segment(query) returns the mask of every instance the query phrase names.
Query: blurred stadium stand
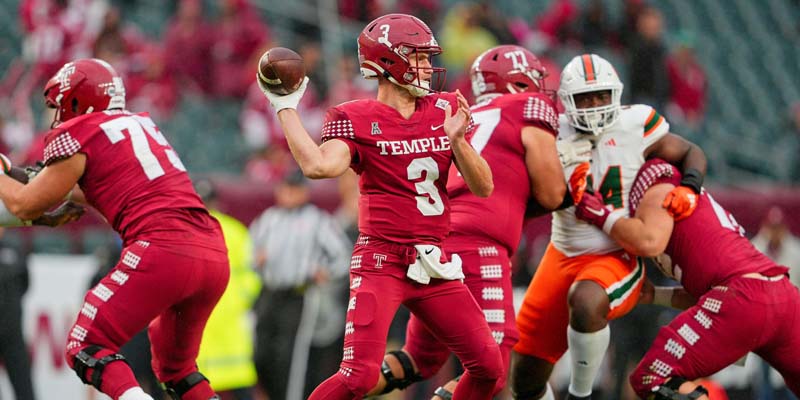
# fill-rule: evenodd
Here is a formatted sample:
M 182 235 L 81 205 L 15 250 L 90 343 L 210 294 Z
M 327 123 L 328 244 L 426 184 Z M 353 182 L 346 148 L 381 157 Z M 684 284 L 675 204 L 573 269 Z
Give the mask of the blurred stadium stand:
M 744 185 L 791 186 L 800 178 L 800 134 L 788 130 L 788 110 L 790 105 L 800 101 L 800 39 L 798 35 L 800 4 L 792 0 L 767 0 L 756 2 L 749 0 L 665 0 L 648 2 L 663 12 L 667 37 L 681 30 L 689 30 L 695 33 L 697 54 L 706 70 L 709 84 L 706 118 L 699 128 L 692 130 L 673 123 L 673 129 L 703 147 L 709 157 L 709 183 L 713 185 L 738 186 Z M 240 133 L 239 118 L 242 101 L 184 96 L 171 119 L 157 121 L 193 176 L 212 175 L 237 196 L 267 198 L 272 188 L 260 188 L 240 178 L 250 153 Z M 253 2 L 279 44 L 291 47 L 301 44 L 300 27 L 318 29 L 322 42 L 323 60 L 336 60 L 342 55 L 355 57 L 355 39 L 363 23 L 344 20 L 338 15 L 334 1 L 299 0 L 289 1 L 262 0 Z M 157 39 L 176 8 L 175 1 L 138 0 L 109 2 L 120 7 L 124 20 L 137 24 L 150 39 Z M 5 75 L 14 58 L 21 55 L 22 34 L 18 19 L 19 2 L 15 0 L 0 0 L 0 75 Z M 551 4 L 551 0 L 498 0 L 491 3 L 509 19 L 519 18 L 529 23 Z M 51 251 L 67 249 L 86 251 L 93 246 L 83 246 L 78 235 L 73 235 L 74 243 L 68 247 L 58 246 L 58 238 L 43 238 L 29 245 Z M 627 75 L 625 55 L 610 47 L 595 50 L 617 66 L 624 82 Z M 622 18 L 623 1 L 618 0 L 602 0 L 611 26 Z M 550 49 L 554 61 L 561 65 L 583 49 L 574 45 Z M 322 64 L 329 83 L 340 77 L 333 61 Z M 336 192 L 327 190 L 322 203 L 337 203 Z M 216 1 L 205 0 L 206 9 L 213 15 L 217 9 Z M 37 98 L 31 98 L 33 109 L 37 113 L 42 109 Z M 443 0 L 442 10 L 460 2 L 453 0 Z M 232 195 L 222 195 L 234 203 L 242 203 Z M 575 0 L 577 6 L 585 6 L 590 0 Z M 255 207 L 239 207 L 231 211 L 248 210 Z M 258 207 L 266 207 L 271 202 L 264 200 Z M 246 220 L 252 211 L 242 211 Z

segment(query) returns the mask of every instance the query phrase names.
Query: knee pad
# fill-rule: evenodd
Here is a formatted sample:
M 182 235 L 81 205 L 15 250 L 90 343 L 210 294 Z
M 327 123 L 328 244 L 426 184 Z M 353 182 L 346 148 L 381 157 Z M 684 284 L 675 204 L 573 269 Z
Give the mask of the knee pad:
M 413 363 L 406 353 L 398 350 L 387 353 L 387 355 L 392 355 L 399 361 L 403 369 L 403 378 L 396 378 L 387 362 L 383 361 L 381 368 L 381 372 L 386 381 L 386 385 L 380 394 L 388 393 L 396 389 L 402 390 L 414 383 L 422 380 L 422 377 L 414 371 Z
M 102 373 L 106 365 L 112 362 L 118 361 L 127 362 L 121 354 L 115 353 L 109 354 L 100 358 L 93 357 L 104 348 L 96 345 L 90 345 L 80 350 L 73 358 L 73 369 L 84 384 L 91 385 L 100 391 L 102 382 Z M 92 371 L 91 377 L 87 377 L 87 372 L 91 369 Z
M 682 394 L 678 392 L 681 385 L 687 381 L 686 379 L 679 377 L 672 377 L 670 380 L 663 384 L 652 389 L 652 394 L 649 398 L 655 400 L 695 400 L 704 395 L 708 396 L 708 391 L 702 386 L 698 386 L 691 392 L 687 394 Z
M 181 400 L 182 396 L 196 385 L 204 381 L 208 383 L 208 379 L 204 375 L 199 372 L 193 372 L 183 378 L 173 383 L 164 383 L 164 389 L 172 400 Z M 210 400 L 217 399 L 219 397 L 215 396 Z

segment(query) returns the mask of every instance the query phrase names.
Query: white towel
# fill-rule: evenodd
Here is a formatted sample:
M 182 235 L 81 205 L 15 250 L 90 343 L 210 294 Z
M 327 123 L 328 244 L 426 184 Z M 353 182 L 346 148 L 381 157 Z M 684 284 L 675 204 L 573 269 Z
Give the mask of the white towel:
M 436 278 L 448 280 L 464 279 L 464 275 L 462 271 L 462 261 L 459 255 L 452 254 L 450 262 L 444 263 L 440 262 L 442 251 L 438 246 L 430 245 L 415 245 L 417 256 L 415 262 L 409 266 L 407 273 L 407 277 L 417 282 L 424 284 L 428 284 L 431 278 Z

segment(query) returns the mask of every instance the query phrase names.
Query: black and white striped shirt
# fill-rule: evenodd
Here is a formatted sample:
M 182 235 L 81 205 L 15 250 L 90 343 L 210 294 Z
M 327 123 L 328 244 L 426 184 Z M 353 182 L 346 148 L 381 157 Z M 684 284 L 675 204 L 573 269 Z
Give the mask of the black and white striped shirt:
M 319 269 L 325 269 L 332 278 L 344 276 L 349 272 L 349 261 L 352 245 L 341 227 L 334 217 L 312 204 L 308 204 L 292 209 L 277 207 L 269 208 L 253 221 L 249 228 L 256 254 L 260 251 L 266 252 L 266 265 L 255 265 L 261 271 L 265 287 L 271 289 L 287 289 L 301 286 L 310 282 Z

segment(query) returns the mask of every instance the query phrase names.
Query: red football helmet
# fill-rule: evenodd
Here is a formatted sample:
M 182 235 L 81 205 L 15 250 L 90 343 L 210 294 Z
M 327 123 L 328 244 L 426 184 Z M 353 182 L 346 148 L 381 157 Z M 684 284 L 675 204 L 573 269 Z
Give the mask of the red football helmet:
M 430 90 L 439 91 L 443 88 L 446 69 L 441 67 L 420 67 L 412 66 L 408 56 L 415 56 L 419 53 L 425 53 L 432 57 L 442 52 L 429 27 L 421 20 L 410 15 L 402 14 L 389 14 L 378 18 L 367 25 L 358 37 L 358 52 L 362 75 L 368 79 L 376 78 L 381 75 L 394 83 L 407 89 L 415 97 L 425 96 Z M 428 70 L 431 74 L 430 82 L 422 79 L 419 74 L 421 70 Z M 435 81 L 435 85 L 430 84 Z
M 513 45 L 501 45 L 489 49 L 476 58 L 470 69 L 470 74 L 473 93 L 476 99 L 484 95 L 527 92 L 545 92 L 544 79 L 547 75 L 545 68 L 534 54 L 521 46 Z
M 111 109 L 125 109 L 125 90 L 122 80 L 110 64 L 100 59 L 80 59 L 66 64 L 48 81 L 45 87 L 44 94 L 46 105 L 50 108 L 56 108 L 56 113 L 53 123 L 53 127 L 72 118 L 83 114 Z

